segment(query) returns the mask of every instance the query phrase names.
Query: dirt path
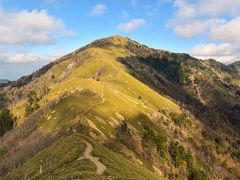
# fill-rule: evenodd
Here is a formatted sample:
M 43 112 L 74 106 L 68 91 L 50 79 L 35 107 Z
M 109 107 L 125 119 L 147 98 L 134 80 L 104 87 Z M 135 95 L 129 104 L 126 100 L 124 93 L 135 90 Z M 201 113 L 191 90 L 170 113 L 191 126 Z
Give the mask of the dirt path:
M 85 141 L 85 142 L 87 146 L 85 150 L 84 155 L 82 157 L 78 158 L 79 159 L 77 160 L 88 159 L 94 163 L 96 165 L 97 169 L 96 173 L 100 175 L 102 175 L 106 169 L 106 166 L 100 162 L 98 157 L 93 157 L 91 154 L 91 153 L 93 149 L 93 147 L 89 142 Z
M 106 99 L 104 97 L 104 86 L 103 86 L 101 95 L 102 99 L 102 101 L 89 106 L 81 113 L 79 115 L 81 116 L 87 113 L 96 106 L 101 104 L 105 102 Z

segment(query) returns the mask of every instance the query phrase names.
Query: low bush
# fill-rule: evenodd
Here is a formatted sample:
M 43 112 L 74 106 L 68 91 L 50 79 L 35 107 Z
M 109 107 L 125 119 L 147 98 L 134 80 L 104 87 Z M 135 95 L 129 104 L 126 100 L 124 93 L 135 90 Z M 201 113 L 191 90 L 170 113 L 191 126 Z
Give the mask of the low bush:
M 134 149 L 133 143 L 131 142 L 133 142 L 133 138 L 129 128 L 128 125 L 129 124 L 125 121 L 124 121 L 117 127 L 116 132 L 116 140 L 125 145 L 129 148 Z
M 179 114 L 175 113 L 170 113 L 170 116 L 172 120 L 177 126 L 182 127 L 188 127 L 186 126 L 190 123 L 189 122 L 187 115 L 184 113 Z
M 1 136 L 11 129 L 12 129 L 14 125 L 15 119 L 7 108 L 4 108 L 0 110 L 0 136 Z
M 30 91 L 30 92 L 27 96 L 27 103 L 25 111 L 26 116 L 30 115 L 31 114 L 36 111 L 36 110 L 40 108 L 39 103 L 40 99 L 38 95 L 37 95 L 35 91 Z
M 37 153 L 43 149 L 47 147 L 55 141 L 60 137 L 61 137 L 61 133 L 49 134 L 43 134 L 39 132 L 35 131 L 34 133 L 30 134 L 27 138 L 23 139 L 17 143 L 11 151 L 4 152 L 4 154 L 0 162 L 0 174 L 2 175 L 6 174 L 11 171 L 12 171 L 23 164 Z
M 168 139 L 166 135 L 159 133 L 157 134 L 152 131 L 149 127 L 145 127 L 144 130 L 143 138 L 143 142 L 150 143 L 154 144 L 157 148 L 159 155 L 163 157 L 166 155 L 167 151 L 167 143 Z

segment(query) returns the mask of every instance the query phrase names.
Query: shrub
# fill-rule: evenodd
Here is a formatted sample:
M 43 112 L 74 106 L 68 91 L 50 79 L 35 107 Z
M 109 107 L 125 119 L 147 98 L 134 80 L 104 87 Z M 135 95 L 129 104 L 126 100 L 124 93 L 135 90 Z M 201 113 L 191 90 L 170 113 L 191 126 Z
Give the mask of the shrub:
M 183 146 L 179 145 L 179 143 L 177 142 L 175 142 L 171 144 L 169 148 L 169 152 L 172 158 L 173 162 L 175 166 L 175 167 L 179 167 L 184 160 L 189 166 L 190 161 L 191 157 L 191 154 L 187 154 L 184 149 Z M 187 162 L 188 160 L 189 162 Z
M 160 156 L 165 156 L 165 155 L 167 151 L 167 142 L 168 140 L 166 136 L 158 135 L 156 138 L 156 143 L 158 150 L 158 154 L 159 152 Z
M 203 180 L 207 179 L 207 176 L 205 172 L 200 170 L 193 169 L 193 170 L 188 178 L 188 179 L 193 180 Z
M 190 79 L 190 77 L 191 71 L 187 69 L 181 69 L 179 72 L 180 79 L 180 83 L 182 83 L 184 85 L 190 85 L 192 83 Z
M 12 129 L 14 125 L 15 119 L 11 114 L 9 110 L 6 108 L 4 108 L 0 110 L 0 136 L 1 136 L 11 129 Z
M 202 180 L 207 179 L 207 174 L 199 164 L 199 163 L 196 162 L 195 159 L 192 154 L 191 150 L 189 149 L 186 151 L 183 146 L 182 146 L 177 142 L 172 142 L 169 148 L 169 152 L 172 158 L 173 164 L 174 162 L 175 167 L 179 168 L 181 164 L 187 163 L 188 177 L 188 179 L 197 180 Z
M 143 141 L 144 140 L 146 142 L 150 142 L 154 143 L 155 141 L 155 136 L 153 131 L 148 127 L 144 127 Z
M 26 116 L 30 115 L 31 114 L 35 111 L 40 108 L 39 104 L 38 104 L 40 100 L 39 96 L 37 95 L 35 91 L 30 91 L 30 92 L 27 96 L 27 105 L 25 110 Z
M 0 149 L 0 159 L 7 153 L 6 150 L 5 150 L 1 148 Z
M 143 141 L 145 142 L 154 144 L 157 148 L 159 155 L 163 157 L 164 156 L 166 155 L 167 151 L 167 141 L 168 139 L 166 135 L 160 133 L 156 134 L 148 127 L 146 127 L 144 128 Z
M 175 113 L 170 113 L 170 116 L 173 122 L 178 126 L 182 127 L 186 127 L 189 123 L 189 121 L 186 114 L 184 113 L 179 114 Z
M 7 153 L 5 152 L 0 162 L 0 174 L 2 175 L 6 174 L 11 171 L 20 166 L 25 162 L 31 158 L 36 154 L 42 150 L 50 145 L 58 139 L 64 135 L 60 132 L 55 133 L 51 134 L 44 134 L 38 131 L 34 131 L 33 133 L 29 134 L 29 136 L 24 139 L 19 140 L 10 151 L 9 149 Z
M 132 132 L 131 134 L 130 130 L 128 126 L 128 123 L 125 121 L 124 121 L 117 127 L 116 132 L 116 140 L 125 145 L 129 148 L 134 149 L 133 141 Z

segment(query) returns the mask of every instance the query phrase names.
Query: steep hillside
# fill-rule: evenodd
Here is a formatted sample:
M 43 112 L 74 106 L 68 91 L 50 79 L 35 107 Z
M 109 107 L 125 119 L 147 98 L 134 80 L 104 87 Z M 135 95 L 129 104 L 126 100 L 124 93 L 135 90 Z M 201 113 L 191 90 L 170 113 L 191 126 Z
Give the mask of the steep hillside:
M 218 128 L 226 127 L 225 124 L 230 123 L 227 127 L 231 125 L 230 132 L 232 128 L 239 132 L 240 122 L 239 101 L 240 102 L 239 82 L 239 78 L 235 77 L 233 72 L 229 67 L 215 61 L 202 61 L 184 54 L 177 54 L 165 52 L 159 52 L 154 49 L 151 53 L 143 54 L 136 52 L 136 56 L 132 56 L 127 58 L 120 58 L 119 60 L 129 67 L 129 71 L 136 77 L 160 92 L 182 103 L 196 116 L 212 128 Z M 133 51 L 137 51 L 134 48 Z
M 237 131 L 239 121 L 237 111 L 229 111 L 231 107 L 238 104 L 237 85 L 225 81 L 223 75 L 238 80 L 229 73 L 214 67 L 207 63 L 193 58 L 185 54 L 176 54 L 165 51 L 154 50 L 129 39 L 119 36 L 113 36 L 108 38 L 97 40 L 88 45 L 53 62 L 31 75 L 22 78 L 1 90 L 4 97 L 4 106 L 10 109 L 12 116 L 16 117 L 14 128 L 6 133 L 0 138 L 0 171 L 3 179 L 81 179 L 85 178 L 94 179 L 185 179 L 206 179 L 239 178 L 239 145 L 239 138 Z M 216 86 L 213 92 L 208 89 L 208 96 L 203 93 L 205 89 L 199 85 L 202 81 L 206 83 L 204 87 Z M 222 92 L 225 98 L 216 100 L 212 94 Z M 226 127 L 224 132 L 220 133 L 219 129 L 223 123 Z M 233 115 L 236 119 L 229 119 L 229 112 Z M 213 109 L 212 119 L 207 118 Z M 218 103 L 224 103 L 223 105 L 218 107 Z M 226 107 L 226 111 L 220 112 Z M 229 134 L 230 129 L 234 131 Z
M 238 77 L 240 77 L 240 61 L 238 61 L 236 62 L 231 64 L 227 67 L 230 67 L 233 72 L 235 72 Z

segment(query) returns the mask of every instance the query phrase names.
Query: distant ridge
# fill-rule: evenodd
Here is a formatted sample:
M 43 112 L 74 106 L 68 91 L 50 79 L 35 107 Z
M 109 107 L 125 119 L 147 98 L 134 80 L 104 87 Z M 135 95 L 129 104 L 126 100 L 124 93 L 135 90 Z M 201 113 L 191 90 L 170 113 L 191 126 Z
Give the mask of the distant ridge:
M 7 86 L 12 82 L 6 79 L 0 79 L 0 87 L 5 87 Z

